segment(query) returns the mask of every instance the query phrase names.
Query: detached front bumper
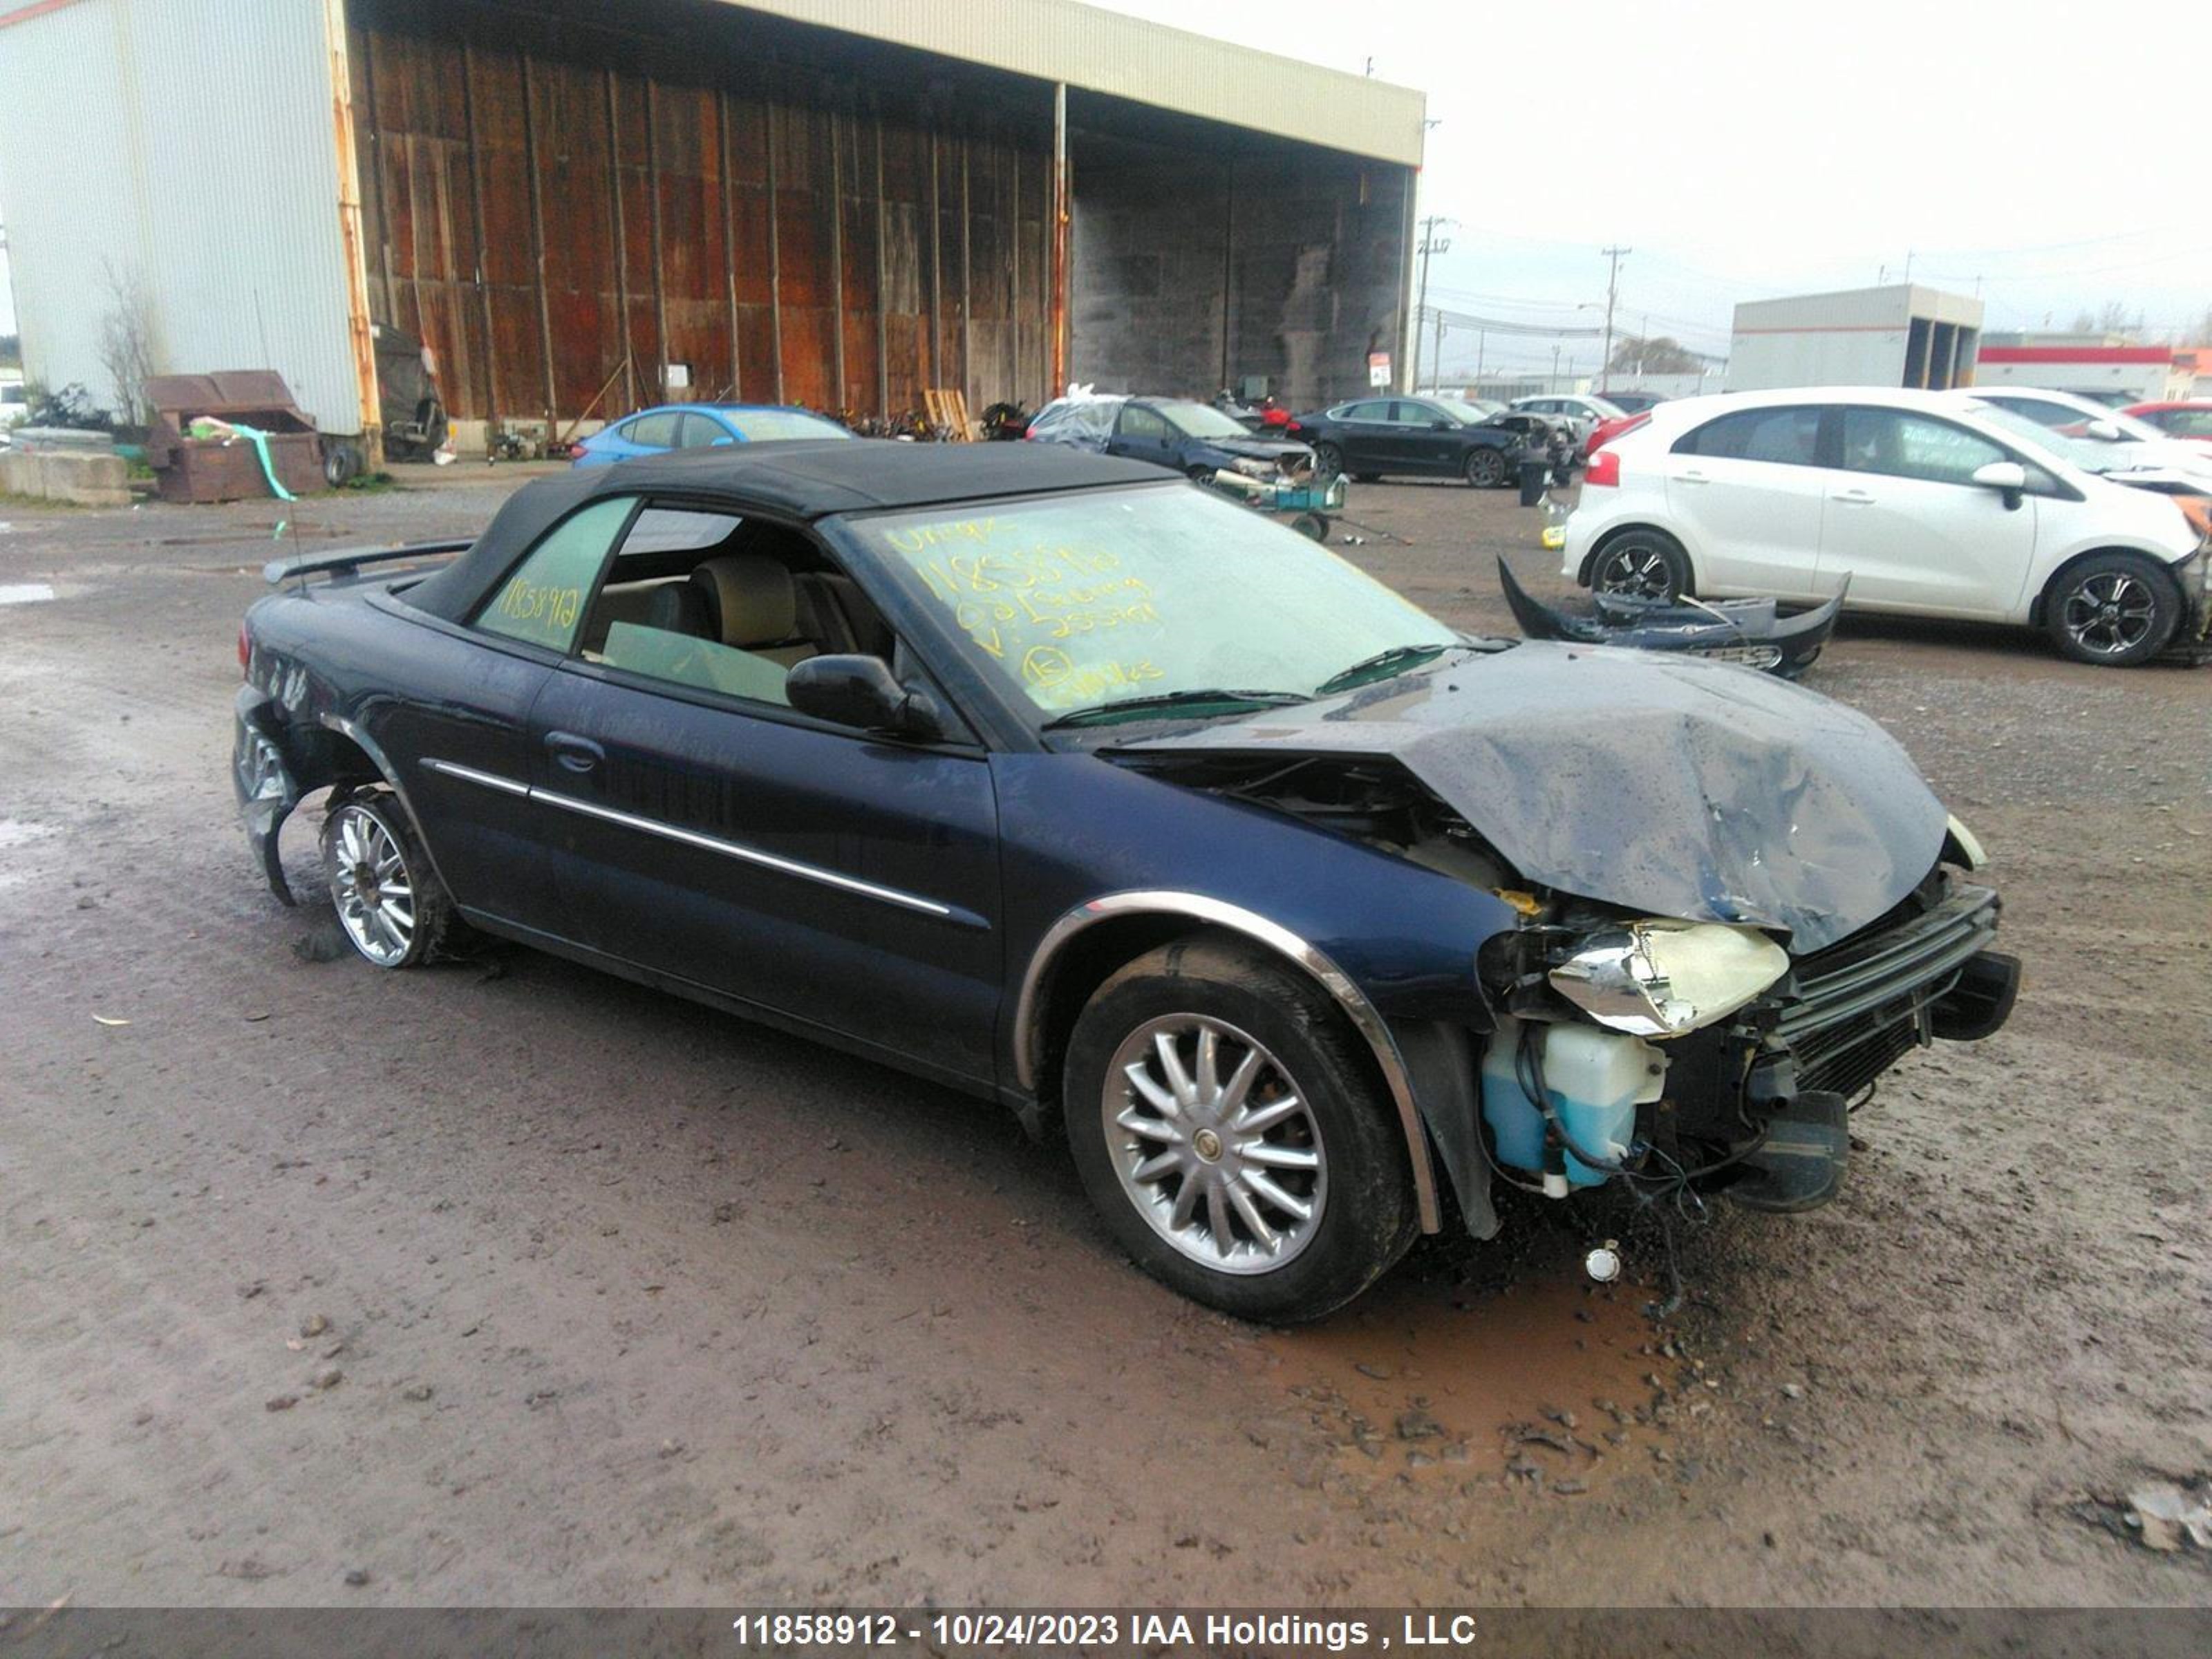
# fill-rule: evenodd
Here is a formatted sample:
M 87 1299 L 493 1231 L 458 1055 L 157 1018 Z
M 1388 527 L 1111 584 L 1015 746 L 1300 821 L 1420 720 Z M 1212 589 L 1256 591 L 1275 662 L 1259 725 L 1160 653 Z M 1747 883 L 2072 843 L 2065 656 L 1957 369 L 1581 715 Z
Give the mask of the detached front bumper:
M 281 731 L 270 700 L 250 684 L 240 688 L 234 701 L 234 731 L 232 780 L 249 843 L 276 897 L 289 906 L 297 902 L 285 878 L 280 858 L 279 831 L 301 796 L 276 734 Z

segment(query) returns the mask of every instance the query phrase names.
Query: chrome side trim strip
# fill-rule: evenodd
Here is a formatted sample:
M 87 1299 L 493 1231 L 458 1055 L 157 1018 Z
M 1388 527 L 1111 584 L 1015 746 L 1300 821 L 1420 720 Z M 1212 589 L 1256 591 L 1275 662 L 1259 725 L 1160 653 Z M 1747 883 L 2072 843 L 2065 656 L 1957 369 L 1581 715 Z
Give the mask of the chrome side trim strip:
M 442 759 L 425 758 L 422 763 L 426 769 L 512 796 L 520 797 L 720 854 L 752 865 L 928 915 L 969 926 L 988 926 L 983 918 L 928 898 L 765 852 L 750 847 L 607 807 Z
M 1145 914 L 1181 915 L 1243 933 L 1297 964 L 1318 982 L 1340 1006 L 1369 1046 L 1386 1082 L 1398 1115 L 1414 1179 L 1420 1225 L 1425 1232 L 1437 1232 L 1442 1224 L 1434 1170 L 1407 1065 L 1386 1023 L 1359 988 L 1321 951 L 1288 929 L 1257 914 L 1206 896 L 1178 891 L 1139 890 L 1096 897 L 1061 915 L 1042 936 L 1024 971 L 1014 1012 L 1012 1060 L 1015 1082 L 1023 1091 L 1035 1093 L 1041 1034 L 1035 1027 L 1044 978 L 1062 947 L 1085 928 L 1114 917 Z
M 772 854 L 745 846 L 532 787 L 528 791 L 531 799 L 563 810 L 608 822 L 911 910 L 944 919 L 955 919 L 953 908 L 936 901 Z
M 515 781 L 441 759 L 426 759 L 422 764 L 428 769 L 517 797 L 528 797 L 532 792 L 529 786 Z

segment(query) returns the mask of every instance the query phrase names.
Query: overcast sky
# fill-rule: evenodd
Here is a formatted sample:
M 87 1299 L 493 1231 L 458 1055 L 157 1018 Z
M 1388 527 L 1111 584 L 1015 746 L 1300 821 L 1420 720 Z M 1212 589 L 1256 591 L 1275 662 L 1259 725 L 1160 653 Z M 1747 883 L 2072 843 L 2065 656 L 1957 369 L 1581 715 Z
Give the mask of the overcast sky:
M 1625 244 L 1616 327 L 1674 334 L 1697 350 L 1725 352 L 1732 306 L 1740 300 L 1899 280 L 1910 252 L 1912 279 L 1984 298 L 1990 330 L 2057 325 L 2117 300 L 2159 331 L 2194 325 L 2212 302 L 2212 0 L 1915 0 L 1812 5 L 1799 0 L 1571 0 L 1565 4 L 1419 0 L 1091 0 L 1111 9 L 1358 73 L 1370 57 L 1376 76 L 1425 90 L 1431 118 L 1420 210 L 1459 221 L 1430 277 L 1430 301 L 1452 310 L 1556 326 L 1590 324 L 1606 289 L 1605 245 Z M 1486 340 L 1489 365 L 1550 366 L 1552 340 Z M 1447 374 L 1472 367 L 1475 341 L 1447 335 Z M 1564 341 L 1586 373 L 1598 356 L 1595 341 Z M 1295 134 L 1298 112 L 1285 109 L 1279 125 Z

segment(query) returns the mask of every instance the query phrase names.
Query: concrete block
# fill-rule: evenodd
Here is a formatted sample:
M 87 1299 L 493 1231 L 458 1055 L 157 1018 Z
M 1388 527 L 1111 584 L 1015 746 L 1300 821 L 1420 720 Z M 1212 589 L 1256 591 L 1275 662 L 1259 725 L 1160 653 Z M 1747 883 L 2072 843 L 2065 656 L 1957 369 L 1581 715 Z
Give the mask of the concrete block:
M 0 456 L 0 491 L 13 495 L 91 507 L 125 507 L 131 501 L 125 461 L 115 453 L 59 452 L 30 453 L 10 451 Z

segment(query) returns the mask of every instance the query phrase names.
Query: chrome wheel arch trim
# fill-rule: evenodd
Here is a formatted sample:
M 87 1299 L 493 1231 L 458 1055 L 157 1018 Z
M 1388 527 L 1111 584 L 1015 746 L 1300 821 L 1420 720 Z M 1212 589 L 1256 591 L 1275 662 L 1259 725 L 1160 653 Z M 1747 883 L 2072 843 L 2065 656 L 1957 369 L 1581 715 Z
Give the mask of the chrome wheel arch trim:
M 1024 972 L 1016 1002 L 1012 1046 L 1015 1082 L 1023 1093 L 1036 1094 L 1039 1057 L 1038 1002 L 1046 976 L 1063 948 L 1076 936 L 1100 922 L 1135 915 L 1179 916 L 1241 933 L 1298 967 L 1322 988 L 1346 1014 L 1366 1043 L 1385 1081 L 1398 1117 L 1414 1180 L 1420 1225 L 1424 1232 L 1437 1232 L 1442 1222 L 1434 1170 L 1407 1063 L 1388 1024 L 1358 986 L 1316 946 L 1282 925 L 1247 908 L 1200 894 L 1171 890 L 1132 890 L 1095 897 L 1064 913 L 1041 937 Z

